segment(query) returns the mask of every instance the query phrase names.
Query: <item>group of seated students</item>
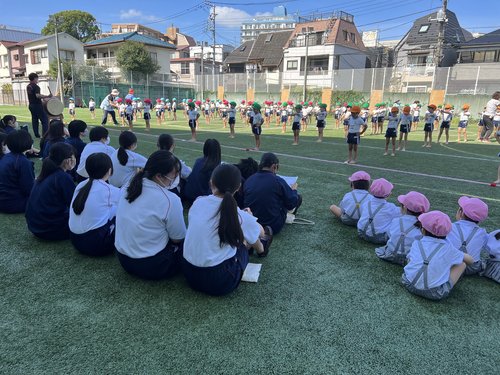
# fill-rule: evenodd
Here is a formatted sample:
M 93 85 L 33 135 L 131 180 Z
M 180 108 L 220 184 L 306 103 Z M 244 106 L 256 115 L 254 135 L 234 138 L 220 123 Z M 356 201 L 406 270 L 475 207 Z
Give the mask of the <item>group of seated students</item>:
M 488 217 L 488 206 L 481 199 L 464 196 L 459 198 L 456 220 L 453 224 L 448 215 L 440 211 L 430 211 L 430 202 L 423 194 L 414 191 L 398 196 L 399 208 L 393 203 L 387 201 L 393 190 L 393 185 L 384 178 L 376 179 L 370 185 L 371 177 L 364 171 L 357 171 L 349 177 L 351 191 L 346 193 L 339 205 L 331 205 L 330 210 L 343 224 L 356 227 L 359 237 L 369 242 L 382 246 L 375 249 L 376 256 L 383 260 L 404 266 L 401 282 L 411 293 L 433 300 L 440 300 L 447 297 L 463 274 L 468 275 L 476 274 L 490 278 L 500 283 L 500 230 L 496 230 L 489 234 L 478 225 Z
M 193 289 L 212 295 L 223 295 L 231 292 L 239 285 L 250 256 L 254 251 L 259 258 L 267 256 L 274 235 L 280 232 L 284 225 L 288 211 L 296 211 L 302 200 L 295 186 L 290 186 L 276 174 L 279 168 L 279 159 L 272 153 L 263 154 L 260 164 L 250 158 L 241 160 L 238 165 L 226 164 L 221 161 L 221 149 L 218 140 L 208 139 L 204 144 L 202 157 L 197 159 L 192 170 L 174 155 L 175 143 L 171 135 L 163 134 L 158 137 L 158 149 L 147 158 L 135 152 L 138 138 L 132 131 L 123 131 L 118 138 L 120 147 L 116 150 L 110 146 L 108 130 L 102 126 L 93 127 L 88 134 L 90 142 L 86 144 L 83 139 L 87 136 L 87 126 L 83 121 L 75 120 L 68 124 L 68 133 L 58 120 L 52 122 L 42 142 L 42 164 L 40 174 L 35 179 L 34 164 L 24 155 L 32 148 L 33 140 L 27 131 L 13 129 L 8 132 L 0 132 L 2 151 L 0 155 L 0 213 L 24 213 L 28 229 L 36 237 L 47 241 L 70 240 L 77 251 L 90 256 L 102 256 L 116 253 L 120 264 L 129 273 L 142 278 L 156 280 L 170 277 L 182 270 L 188 283 Z M 189 208 L 187 227 L 184 218 L 184 208 Z

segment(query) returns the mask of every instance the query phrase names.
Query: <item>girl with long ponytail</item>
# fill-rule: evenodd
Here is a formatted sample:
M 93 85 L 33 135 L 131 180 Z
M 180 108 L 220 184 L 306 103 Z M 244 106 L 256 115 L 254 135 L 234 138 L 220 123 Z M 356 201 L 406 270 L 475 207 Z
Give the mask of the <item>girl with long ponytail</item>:
M 180 162 L 173 154 L 167 151 L 161 150 L 155 152 L 150 156 L 145 165 L 133 178 L 119 201 L 116 217 L 116 227 L 115 244 L 119 261 L 126 271 L 136 276 L 147 279 L 163 279 L 173 276 L 180 268 L 180 262 L 182 258 L 182 243 L 184 239 L 186 230 L 180 198 L 169 190 L 176 188 L 179 182 Z
M 94 153 L 87 158 L 85 167 L 89 175 L 89 179 L 82 182 L 76 187 L 71 204 L 69 219 L 69 226 L 71 233 L 71 240 L 74 247 L 83 254 L 94 256 L 102 256 L 110 254 L 114 251 L 115 232 L 114 234 L 116 209 L 120 195 L 120 190 L 106 182 L 113 172 L 112 160 L 106 153 Z
M 67 172 L 72 170 L 76 163 L 75 153 L 74 149 L 71 145 L 62 142 L 53 144 L 50 149 L 49 157 L 44 159 L 40 173 L 36 180 L 27 203 L 26 211 L 25 215 L 29 230 L 37 237 L 47 240 L 62 240 L 69 239 L 70 235 L 68 223 L 70 205 L 75 188 L 71 175 Z
M 254 249 L 261 258 L 267 256 L 272 239 L 272 231 L 270 227 L 262 228 L 249 210 L 242 210 L 238 208 L 234 195 L 241 185 L 241 173 L 236 166 L 229 164 L 221 164 L 213 171 L 210 182 L 212 195 L 198 198 L 190 208 L 188 220 L 189 224 L 184 245 L 184 254 L 183 268 L 184 274 L 189 284 L 194 289 L 212 295 L 226 295 L 238 287 L 249 260 L 249 248 Z
M 144 168 L 147 160 L 144 156 L 134 152 L 137 146 L 137 136 L 131 131 L 123 131 L 119 137 L 119 141 L 120 147 L 110 156 L 113 164 L 113 174 L 109 180 L 110 184 L 120 188 L 128 183 L 134 176 L 138 170 Z

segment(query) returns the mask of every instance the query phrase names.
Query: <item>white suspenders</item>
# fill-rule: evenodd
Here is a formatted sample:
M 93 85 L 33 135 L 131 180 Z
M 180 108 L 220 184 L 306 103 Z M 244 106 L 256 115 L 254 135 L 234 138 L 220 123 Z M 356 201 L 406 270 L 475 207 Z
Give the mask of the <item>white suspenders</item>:
M 355 207 L 351 213 L 347 215 L 350 216 L 348 217 L 354 218 L 354 214 L 357 213 L 359 218 L 361 214 L 360 211 L 360 206 L 362 202 L 366 199 L 369 194 L 365 194 L 361 199 L 362 200 L 358 201 L 355 193 L 353 192 L 355 191 L 351 191 L 351 194 L 355 203 Z
M 419 240 L 418 245 L 423 261 L 423 264 L 413 280 L 411 284 L 413 288 L 423 274 L 424 281 L 424 289 L 428 290 L 428 265 L 432 259 L 445 244 L 441 243 L 437 245 L 428 257 L 427 257 L 425 253 L 421 242 Z

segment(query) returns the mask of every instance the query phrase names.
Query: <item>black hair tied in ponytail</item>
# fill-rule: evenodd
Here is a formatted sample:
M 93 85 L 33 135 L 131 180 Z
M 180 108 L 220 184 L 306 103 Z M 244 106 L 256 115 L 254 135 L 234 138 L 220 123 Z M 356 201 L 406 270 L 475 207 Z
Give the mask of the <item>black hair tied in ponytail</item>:
M 87 182 L 79 191 L 73 202 L 72 207 L 73 210 L 76 215 L 80 215 L 83 211 L 92 186 L 94 180 L 98 180 L 103 178 L 109 171 L 112 167 L 112 162 L 110 158 L 107 154 L 103 153 L 96 153 L 90 155 L 87 159 L 85 165 L 86 170 L 89 176 L 89 178 Z
M 127 164 L 128 160 L 128 155 L 125 150 L 132 148 L 130 147 L 137 143 L 137 138 L 135 134 L 133 132 L 129 131 L 124 131 L 120 134 L 119 138 L 119 142 L 120 146 L 118 150 L 117 157 L 120 164 L 124 166 Z
M 59 170 L 62 164 L 66 159 L 70 158 L 75 155 L 75 151 L 73 147 L 69 144 L 62 142 L 58 142 L 53 145 L 50 149 L 49 157 L 45 158 L 42 164 L 41 171 L 37 179 L 38 182 L 40 182 L 58 170 Z
M 239 247 L 243 242 L 243 236 L 237 208 L 237 203 L 233 195 L 239 187 L 241 182 L 241 174 L 239 170 L 236 166 L 229 164 L 221 164 L 214 169 L 211 179 L 213 185 L 223 197 L 218 213 L 220 216 L 218 230 L 220 241 L 220 246 L 227 244 L 233 247 Z

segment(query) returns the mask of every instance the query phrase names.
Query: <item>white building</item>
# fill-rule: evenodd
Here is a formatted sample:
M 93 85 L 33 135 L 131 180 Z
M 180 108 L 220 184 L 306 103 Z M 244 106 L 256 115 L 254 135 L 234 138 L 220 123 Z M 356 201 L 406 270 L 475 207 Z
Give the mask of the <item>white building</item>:
M 57 61 L 57 55 L 55 35 L 50 35 L 23 43 L 24 45 L 24 50 L 27 74 L 34 72 L 43 76 L 47 75 L 49 70 L 50 65 L 53 61 Z M 84 61 L 84 56 L 83 43 L 70 35 L 65 33 L 59 33 L 58 36 L 60 60 L 71 61 L 82 64 Z
M 288 15 L 285 6 L 278 6 L 273 9 L 273 15 L 269 16 L 260 16 L 256 17 L 251 20 L 243 22 L 240 28 L 240 34 L 241 44 L 246 43 L 244 42 L 255 40 L 259 34 L 264 33 L 294 29 L 297 21 L 297 17 L 292 15 Z
M 344 69 L 365 69 L 367 62 L 367 54 L 360 35 L 353 22 L 353 16 L 346 13 L 342 12 L 334 14 L 331 18 L 301 23 L 296 26 L 284 50 L 284 65 L 283 84 L 288 85 L 303 85 L 305 70 L 308 77 L 308 84 L 321 87 L 330 85 L 333 78 L 331 72 Z M 307 67 L 306 64 L 306 50 L 307 52 Z
M 119 47 L 127 41 L 141 42 L 150 54 L 152 60 L 160 66 L 158 74 L 170 74 L 170 61 L 174 54 L 176 49 L 175 45 L 155 38 L 147 35 L 143 35 L 136 32 L 122 34 L 114 34 L 107 37 L 86 43 L 84 47 L 85 51 L 85 60 L 90 61 L 100 66 L 106 67 L 110 73 L 116 76 L 120 75 L 121 73 L 116 60 L 116 54 Z
M 234 48 L 233 46 L 225 44 L 215 44 L 215 63 L 222 63 L 231 52 Z M 207 62 L 211 62 L 213 58 L 213 44 L 211 45 L 205 42 L 201 42 L 204 43 L 203 48 L 203 57 Z M 189 46 L 189 53 L 191 58 L 200 58 L 201 60 L 202 54 L 202 45 Z

